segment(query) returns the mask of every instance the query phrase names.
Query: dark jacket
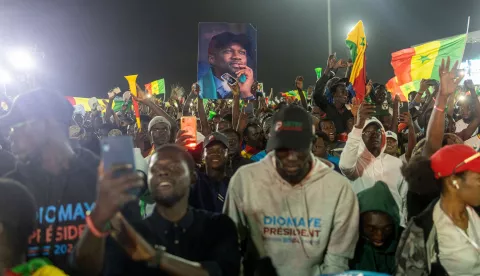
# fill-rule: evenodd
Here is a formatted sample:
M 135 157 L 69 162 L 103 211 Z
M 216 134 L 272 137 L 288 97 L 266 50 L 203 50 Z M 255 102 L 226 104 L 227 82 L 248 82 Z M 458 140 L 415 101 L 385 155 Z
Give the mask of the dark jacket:
M 322 77 L 317 81 L 314 92 L 312 97 L 315 104 L 317 106 L 326 113 L 326 117 L 334 122 L 337 133 L 347 132 L 347 121 L 351 118 L 353 118 L 353 114 L 345 106 L 340 113 L 334 105 L 329 103 L 324 93 L 326 84 L 329 79 L 329 75 L 322 75 Z
M 372 211 L 378 211 L 387 214 L 392 220 L 394 224 L 394 230 L 393 237 L 389 245 L 385 248 L 377 248 L 369 241 L 362 237 L 358 241 L 354 258 L 352 261 L 350 266 L 352 270 L 372 271 L 391 274 L 395 271 L 395 253 L 401 232 L 399 211 L 396 203 L 387 185 L 383 182 L 379 181 L 374 186 L 363 191 L 358 194 L 358 198 L 360 213 L 361 214 Z

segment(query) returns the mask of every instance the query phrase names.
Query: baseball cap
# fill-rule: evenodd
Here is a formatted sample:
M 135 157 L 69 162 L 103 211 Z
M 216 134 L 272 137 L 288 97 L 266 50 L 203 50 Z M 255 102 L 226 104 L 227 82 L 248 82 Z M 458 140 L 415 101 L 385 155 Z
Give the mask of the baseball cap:
M 471 171 L 475 172 L 480 173 L 480 153 L 478 153 L 471 147 L 467 145 L 461 144 L 456 144 L 452 145 L 448 145 L 443 147 L 430 157 L 431 163 L 431 167 L 435 174 L 435 178 L 437 179 L 449 176 L 458 173 L 466 171 Z
M 228 149 L 228 137 L 223 134 L 219 132 L 215 132 L 205 138 L 204 144 L 204 148 L 206 148 L 210 145 L 215 142 L 219 142 L 226 146 Z
M 210 41 L 208 51 L 210 55 L 212 53 L 216 50 L 220 50 L 225 48 L 229 45 L 233 43 L 237 43 L 241 45 L 247 52 L 247 56 L 251 54 L 251 43 L 247 35 L 243 34 L 234 34 L 230 32 L 223 32 L 212 37 Z
M 309 148 L 313 140 L 315 132 L 311 115 L 301 107 L 294 105 L 290 105 L 283 108 L 274 114 L 271 132 L 267 144 L 267 152 L 269 151 L 283 148 L 295 150 L 305 150 Z
M 152 127 L 157 124 L 159 123 L 163 123 L 167 124 L 171 129 L 171 124 L 165 117 L 161 116 L 157 116 L 150 120 L 150 121 L 148 125 L 148 132 L 150 132 Z
M 30 120 L 52 118 L 64 124 L 69 125 L 73 114 L 74 108 L 66 98 L 49 90 L 43 89 L 39 89 L 24 93 L 23 93 L 16 97 L 13 102 L 11 108 L 6 115 L 0 117 L 0 128 L 8 128 L 20 123 L 22 123 Z
M 386 138 L 392 138 L 396 140 L 397 142 L 398 140 L 397 134 L 392 131 L 386 131 Z

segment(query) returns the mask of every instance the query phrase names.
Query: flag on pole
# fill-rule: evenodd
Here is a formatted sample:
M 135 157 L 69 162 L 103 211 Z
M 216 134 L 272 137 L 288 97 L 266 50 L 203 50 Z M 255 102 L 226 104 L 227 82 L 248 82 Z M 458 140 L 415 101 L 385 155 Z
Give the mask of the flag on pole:
M 165 94 L 166 89 L 165 86 L 165 81 L 164 79 L 160 79 L 158 80 L 157 80 L 145 85 L 146 89 L 147 87 L 150 89 L 147 89 L 151 95 L 156 96 L 160 95 Z
M 363 22 L 360 20 L 350 32 L 347 36 L 346 41 L 346 45 L 350 50 L 351 58 L 353 62 L 353 66 L 350 77 L 349 82 L 352 83 L 353 88 L 356 93 L 356 97 L 361 101 L 365 97 L 366 89 L 366 62 L 365 55 L 367 46 L 367 42 L 364 30 Z
M 466 34 L 463 34 L 440 40 L 433 41 L 392 53 L 391 65 L 397 78 L 398 85 L 402 85 L 416 80 L 427 79 L 434 79 L 439 80 L 439 75 L 438 70 L 443 59 L 450 57 L 452 65 L 457 61 L 461 62 L 466 42 Z

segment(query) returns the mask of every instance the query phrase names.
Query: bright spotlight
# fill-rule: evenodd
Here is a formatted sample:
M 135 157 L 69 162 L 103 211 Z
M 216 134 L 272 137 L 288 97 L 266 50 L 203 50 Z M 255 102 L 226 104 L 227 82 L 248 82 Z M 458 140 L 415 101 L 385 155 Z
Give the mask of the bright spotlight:
M 463 95 L 459 96 L 459 101 L 463 101 L 467 98 Z
M 0 84 L 7 84 L 11 82 L 12 81 L 12 77 L 9 72 L 6 71 L 2 69 L 0 69 Z
M 15 67 L 16 69 L 21 70 L 26 70 L 33 69 L 35 66 L 35 60 L 31 52 L 24 49 L 16 49 L 8 52 L 7 53 L 7 58 L 11 65 Z

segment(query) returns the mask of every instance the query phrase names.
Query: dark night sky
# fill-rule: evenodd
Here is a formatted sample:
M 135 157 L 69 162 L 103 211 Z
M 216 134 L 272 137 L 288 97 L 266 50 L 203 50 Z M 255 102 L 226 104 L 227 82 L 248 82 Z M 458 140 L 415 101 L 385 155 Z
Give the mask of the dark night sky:
M 109 89 L 118 84 L 126 90 L 127 84 L 123 75 L 139 73 L 139 83 L 145 83 L 162 77 L 166 79 L 167 87 L 176 82 L 188 88 L 196 77 L 197 39 L 197 22 L 225 22 L 252 23 L 258 29 L 258 79 L 264 82 L 266 91 L 272 86 L 276 92 L 290 90 L 294 79 L 298 75 L 306 76 L 306 84 L 313 84 L 315 76 L 313 68 L 324 66 L 328 53 L 327 18 L 327 0 L 245 0 L 239 1 L 189 0 L 161 0 L 153 1 L 95 0 L 0 0 L 0 46 L 31 45 L 36 44 L 45 54 L 45 58 L 39 66 L 41 76 L 45 84 L 54 87 L 66 95 L 90 97 L 104 97 Z M 480 1 L 466 0 L 332 0 L 333 49 L 337 52 L 337 57 L 348 58 L 344 41 L 349 27 L 353 26 L 359 19 L 363 20 L 369 45 L 367 67 L 369 77 L 379 82 L 386 82 L 393 74 L 390 64 L 390 53 L 417 44 L 465 32 L 467 16 L 472 15 L 470 31 L 480 29 Z

